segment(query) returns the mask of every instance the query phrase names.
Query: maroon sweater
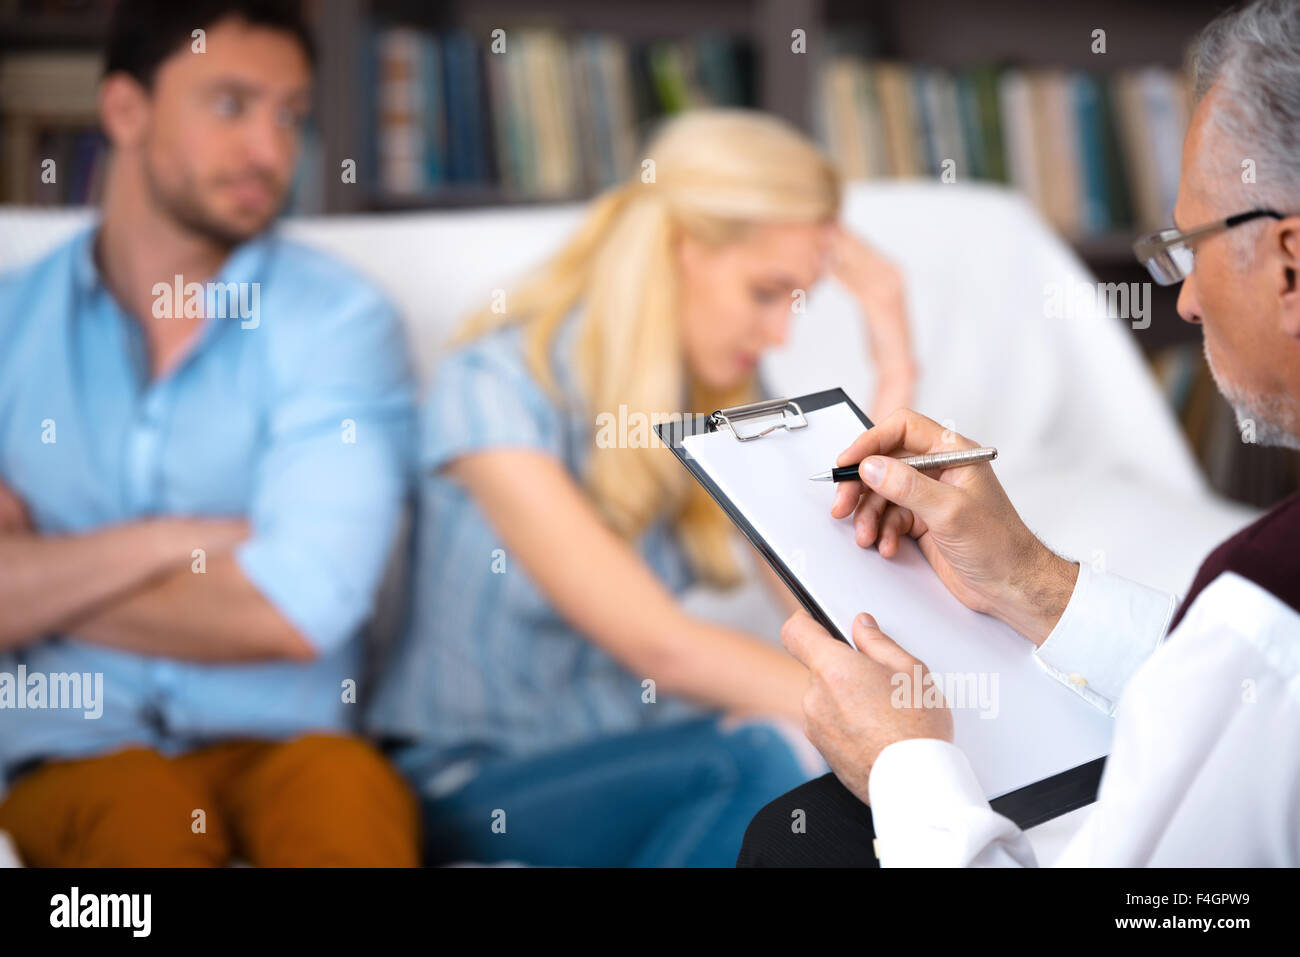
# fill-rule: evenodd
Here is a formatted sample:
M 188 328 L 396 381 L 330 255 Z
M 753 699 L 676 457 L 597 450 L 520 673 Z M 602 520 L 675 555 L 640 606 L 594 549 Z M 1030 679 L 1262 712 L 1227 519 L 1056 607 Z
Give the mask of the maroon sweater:
M 1171 633 L 1200 592 L 1223 572 L 1234 572 L 1263 588 L 1300 613 L 1300 492 L 1286 499 L 1259 519 L 1218 546 L 1202 564 L 1187 595 L 1174 616 L 1170 626 Z

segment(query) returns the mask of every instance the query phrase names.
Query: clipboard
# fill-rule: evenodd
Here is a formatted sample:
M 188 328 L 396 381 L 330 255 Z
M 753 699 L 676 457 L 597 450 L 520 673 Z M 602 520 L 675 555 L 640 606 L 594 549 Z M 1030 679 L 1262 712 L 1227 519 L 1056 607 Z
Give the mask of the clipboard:
M 848 412 L 865 431 L 872 423 L 842 389 L 836 388 L 793 398 L 777 398 L 656 424 L 658 437 L 716 502 L 799 601 L 806 611 L 834 636 L 852 645 L 844 630 L 814 593 L 808 570 L 792 567 L 795 563 L 760 532 L 753 521 L 688 446 L 700 448 L 698 436 L 719 435 L 713 441 L 735 441 L 737 450 L 752 448 L 759 442 L 792 443 L 788 437 L 817 427 L 819 418 L 835 424 L 842 439 Z M 1033 664 L 1033 679 L 1046 684 L 1031 689 L 1034 698 L 1046 697 L 1051 709 L 1059 710 L 1063 723 L 1078 722 L 1080 738 L 1073 750 L 1088 757 L 1040 776 L 1035 772 L 1027 783 L 1007 788 L 995 787 L 988 795 L 992 808 L 1026 829 L 1094 802 L 1109 748 L 1110 719 Z M 1004 743 L 982 742 L 983 751 L 1015 749 L 1019 744 L 1008 734 Z M 985 734 L 964 715 L 956 743 L 963 746 L 962 729 Z M 882 620 L 885 631 L 907 648 L 907 636 Z M 993 621 L 961 607 L 963 613 L 988 626 Z M 804 474 L 829 466 L 832 460 L 817 460 Z M 1051 764 L 1039 740 L 1038 766 Z M 1031 664 L 1032 651 L 1021 637 L 1016 637 Z M 956 603 L 931 571 L 929 575 L 951 602 Z M 1030 679 L 1021 668 L 1017 674 L 1022 685 Z M 989 776 L 1009 780 L 1015 776 L 1000 772 Z M 924 655 L 913 652 L 932 668 L 936 665 Z M 871 550 L 860 550 L 873 553 L 880 562 L 891 562 Z M 830 494 L 826 492 L 826 515 L 828 522 Z M 849 436 L 837 448 L 842 449 L 855 436 Z M 997 622 L 994 627 L 1013 633 Z M 901 544 L 916 548 L 910 540 Z

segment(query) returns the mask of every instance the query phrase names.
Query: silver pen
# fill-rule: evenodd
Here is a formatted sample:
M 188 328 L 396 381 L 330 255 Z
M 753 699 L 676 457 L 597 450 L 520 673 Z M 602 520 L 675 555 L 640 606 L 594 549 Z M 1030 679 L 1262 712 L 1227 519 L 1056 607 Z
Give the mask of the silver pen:
M 987 447 L 973 449 L 937 452 L 911 456 L 901 458 L 897 461 L 919 470 L 934 470 L 968 465 L 991 461 L 998 457 L 997 448 Z M 859 479 L 858 464 L 836 467 L 810 476 L 810 480 L 839 482 Z

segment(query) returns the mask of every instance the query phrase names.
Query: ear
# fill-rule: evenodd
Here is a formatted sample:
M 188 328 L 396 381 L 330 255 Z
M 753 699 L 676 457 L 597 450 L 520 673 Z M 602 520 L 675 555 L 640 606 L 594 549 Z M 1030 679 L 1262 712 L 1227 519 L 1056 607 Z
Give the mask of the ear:
M 1294 339 L 1300 340 L 1300 216 L 1292 216 L 1276 223 L 1274 249 L 1277 257 L 1276 272 L 1276 287 L 1279 298 L 1279 310 L 1283 331 Z
M 129 149 L 139 144 L 143 138 L 147 127 L 150 104 L 149 93 L 135 78 L 124 72 L 116 72 L 103 77 L 98 90 L 98 108 L 101 125 L 107 138 L 113 146 L 122 149 Z

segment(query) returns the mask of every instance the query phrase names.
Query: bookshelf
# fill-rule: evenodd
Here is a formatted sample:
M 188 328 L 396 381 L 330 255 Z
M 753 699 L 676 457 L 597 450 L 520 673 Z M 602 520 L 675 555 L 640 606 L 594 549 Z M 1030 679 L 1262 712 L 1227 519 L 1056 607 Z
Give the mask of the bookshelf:
M 590 111 L 591 97 L 604 96 L 607 118 L 616 74 L 591 72 L 586 82 L 553 85 L 551 96 L 527 100 L 538 80 L 555 82 L 555 49 L 532 37 L 560 38 L 564 63 L 576 38 L 595 34 L 608 42 L 592 63 L 619 61 L 633 77 L 629 111 L 620 120 L 638 140 L 653 119 L 700 94 L 701 63 L 725 62 L 739 85 L 724 95 L 783 117 L 826 142 L 824 70 L 831 55 L 844 55 L 957 77 L 983 66 L 1058 73 L 1076 71 L 1108 81 L 1128 71 L 1181 69 L 1187 43 L 1224 4 L 1223 0 L 1105 0 L 1049 5 L 1037 0 L 510 0 L 306 0 L 315 25 L 319 66 L 315 123 L 301 212 L 351 213 L 527 204 L 586 199 L 602 186 L 599 169 L 566 175 L 560 162 L 544 190 L 509 165 L 510 120 L 499 117 L 500 84 L 513 82 L 531 108 L 554 110 L 577 98 Z M 399 173 L 405 162 L 408 183 L 396 190 L 375 175 L 385 158 L 375 124 L 385 75 L 375 53 L 376 32 L 395 28 L 417 38 L 433 38 L 438 56 L 452 49 L 441 38 L 460 37 L 476 49 L 483 142 L 482 177 L 425 181 L 423 166 L 411 177 L 411 158 L 389 151 Z M 1208 375 L 1199 356 L 1199 331 L 1176 318 L 1176 290 L 1152 285 L 1153 324 L 1134 337 L 1169 383 L 1169 394 L 1215 487 L 1242 500 L 1266 504 L 1300 485 L 1294 454 L 1240 444 L 1226 403 L 1204 391 Z M 0 64 L 18 54 L 78 52 L 92 57 L 103 39 L 112 0 L 0 0 Z M 1148 276 L 1131 257 L 1132 236 L 1148 224 L 1134 223 L 1066 237 L 1102 282 L 1147 282 Z M 535 59 L 530 73 L 514 74 L 483 52 L 497 27 Z M 587 165 L 592 152 L 579 124 L 569 159 Z M 32 142 L 31 122 L 0 114 L 0 133 L 27 124 L 26 143 Z M 724 40 L 723 53 L 688 48 L 700 36 Z M 337 173 L 347 157 L 358 162 L 357 183 L 345 183 Z M 791 31 L 805 30 L 808 53 L 791 52 Z M 64 130 L 91 122 L 82 116 L 59 118 Z M 1092 51 L 1096 29 L 1105 30 L 1105 53 Z M 23 175 L 9 172 L 9 191 L 20 188 Z M 607 176 L 617 150 L 602 158 Z M 703 83 L 705 98 L 717 91 Z
M 743 102 L 776 113 L 815 135 L 819 69 L 827 50 L 855 46 L 866 56 L 956 71 L 988 62 L 1103 72 L 1154 65 L 1178 68 L 1187 41 L 1219 4 L 1210 0 L 1189 0 L 1179 5 L 1098 0 L 1076 5 L 1052 5 L 1050 18 L 1037 0 L 927 0 L 666 0 L 647 2 L 598 0 L 308 0 L 316 22 L 320 67 L 317 119 L 324 169 L 331 173 L 343 158 L 359 159 L 359 189 L 331 174 L 322 178 L 319 208 L 327 212 L 455 207 L 582 198 L 595 191 L 591 182 L 552 195 L 505 187 L 498 155 L 486 157 L 491 173 L 481 182 L 444 182 L 427 189 L 393 190 L 380 185 L 362 163 L 373 128 L 376 76 L 370 46 L 376 25 L 395 25 L 434 35 L 461 31 L 481 46 L 498 26 L 513 40 L 516 32 L 532 30 L 567 37 L 590 33 L 611 37 L 629 48 L 704 34 L 731 38 L 747 52 L 750 92 Z M 20 51 L 95 48 L 101 40 L 112 0 L 0 0 L 0 58 Z M 1075 245 L 1089 263 L 1117 264 L 1128 260 L 1131 231 L 1078 238 Z M 1101 56 L 1090 52 L 1091 31 L 1099 26 L 1107 31 L 1107 51 Z M 638 105 L 636 134 L 665 107 Z M 792 29 L 806 30 L 808 53 L 796 54 L 790 50 Z M 496 106 L 484 89 L 484 108 Z

